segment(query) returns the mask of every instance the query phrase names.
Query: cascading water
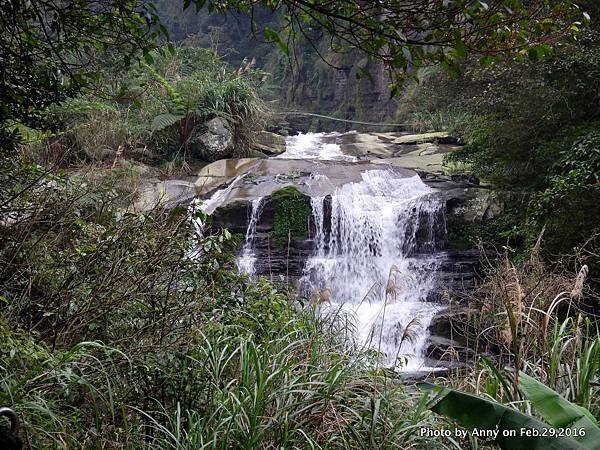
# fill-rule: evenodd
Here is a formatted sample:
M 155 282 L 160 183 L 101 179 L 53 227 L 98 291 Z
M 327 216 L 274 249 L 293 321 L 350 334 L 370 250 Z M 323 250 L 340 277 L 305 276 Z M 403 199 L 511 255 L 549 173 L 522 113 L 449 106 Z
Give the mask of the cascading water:
M 237 259 L 238 268 L 241 272 L 246 273 L 252 277 L 255 277 L 255 268 L 256 256 L 253 250 L 253 244 L 256 231 L 256 227 L 264 206 L 263 197 L 258 198 L 253 200 L 252 199 L 250 216 L 248 222 L 244 245 L 240 254 Z
M 434 190 L 426 186 L 417 175 L 409 178 L 398 178 L 392 170 L 375 170 L 362 173 L 362 181 L 348 184 L 336 190 L 331 196 L 330 229 L 325 229 L 325 198 L 312 198 L 312 203 L 315 228 L 315 255 L 307 260 L 303 279 L 304 287 L 315 297 L 330 302 L 321 306 L 325 310 L 342 310 L 354 318 L 357 342 L 380 351 L 388 365 L 395 365 L 398 356 L 406 357 L 408 362 L 403 368 L 413 370 L 422 367 L 424 347 L 427 337 L 427 328 L 439 306 L 427 301 L 427 297 L 434 286 L 434 275 L 437 263 L 435 257 L 413 257 L 419 246 L 429 248 L 435 247 L 436 223 L 443 207 Z
M 356 158 L 344 154 L 341 150 L 340 146 L 334 143 L 328 143 L 324 142 L 324 138 L 338 137 L 339 133 L 301 133 L 297 135 L 286 138 L 286 151 L 277 157 L 281 159 L 305 159 L 328 160 L 351 161 L 356 161 Z
M 331 195 L 311 197 L 314 248 L 312 256 L 306 261 L 299 288 L 320 304 L 321 312 L 341 312 L 353 318 L 355 338 L 358 344 L 378 350 L 383 357 L 384 364 L 410 371 L 426 369 L 424 355 L 430 322 L 440 307 L 427 299 L 434 289 L 439 260 L 436 256 L 437 240 L 445 234 L 444 204 L 438 193 L 423 183 L 418 175 L 407 177 L 405 172 L 385 167 L 360 171 L 360 181 L 346 183 L 335 188 L 328 177 L 317 172 L 304 182 L 310 192 L 313 186 L 325 186 L 329 183 L 333 191 Z M 331 142 L 336 134 L 309 134 L 290 137 L 286 142 L 286 150 L 278 159 L 339 161 L 341 171 L 356 159 L 343 154 L 339 146 Z M 257 257 L 255 251 L 256 230 L 264 205 L 263 196 L 252 200 L 244 245 L 238 257 L 238 268 L 254 277 Z M 229 195 L 234 186 L 242 182 L 242 176 L 233 181 L 230 186 L 217 192 L 202 208 L 209 214 Z

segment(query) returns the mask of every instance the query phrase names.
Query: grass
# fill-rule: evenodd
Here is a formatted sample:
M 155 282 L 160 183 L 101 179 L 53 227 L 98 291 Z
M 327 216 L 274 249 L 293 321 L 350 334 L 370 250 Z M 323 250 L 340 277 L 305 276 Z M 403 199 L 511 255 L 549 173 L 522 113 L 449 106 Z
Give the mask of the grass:
M 260 83 L 260 77 L 252 71 L 236 70 L 228 66 L 209 50 L 180 47 L 173 53 L 156 54 L 153 67 L 143 64 L 122 73 L 113 73 L 110 68 L 105 68 L 94 90 L 49 108 L 44 119 L 56 125 L 57 131 L 50 135 L 39 136 L 25 147 L 30 157 L 44 164 L 60 161 L 63 166 L 91 162 L 111 164 L 120 159 L 135 160 L 153 164 L 166 160 L 182 160 L 200 158 L 204 153 L 198 137 L 206 131 L 205 123 L 214 117 L 221 117 L 228 121 L 234 135 L 236 156 L 244 156 L 249 150 L 253 133 L 262 128 L 268 110 L 256 93 Z
M 598 299 L 592 287 L 584 283 L 589 271 L 584 264 L 576 275 L 559 266 L 550 270 L 539 256 L 542 236 L 531 250 L 527 259 L 519 264 L 514 263 L 506 256 L 488 266 L 487 278 L 475 291 L 468 294 L 466 300 L 468 310 L 478 312 L 470 315 L 466 321 L 452 323 L 454 331 L 465 338 L 479 355 L 471 374 L 454 377 L 451 384 L 485 395 L 495 400 L 512 403 L 519 409 L 528 408 L 518 387 L 520 371 L 535 377 L 570 401 L 590 410 L 597 418 L 600 414 L 600 405 L 598 401 L 600 372 L 600 332 L 594 313 Z
M 117 186 L 64 177 L 14 158 L 2 161 L 1 197 L 0 216 L 0 337 L 4 343 L 0 352 L 0 403 L 14 407 L 23 422 L 21 436 L 29 448 L 430 448 L 483 448 L 489 443 L 471 438 L 451 440 L 420 434 L 419 429 L 453 429 L 455 424 L 429 410 L 429 398 L 389 369 L 379 366 L 376 352 L 356 347 L 348 337 L 352 327 L 343 317 L 319 315 L 313 307 L 301 308 L 292 298 L 264 279 L 253 282 L 235 270 L 234 253 L 238 243 L 227 231 L 205 236 L 198 236 L 186 210 L 133 212 Z M 600 338 L 592 310 L 597 299 L 587 283 L 589 273 L 583 266 L 577 274 L 548 267 L 539 257 L 542 238 L 520 265 L 506 257 L 489 263 L 486 279 L 463 300 L 475 314 L 453 326 L 479 354 L 474 366 L 439 381 L 497 401 L 530 414 L 535 413 L 519 388 L 519 371 L 534 376 L 573 402 L 599 415 Z M 386 296 L 399 287 L 388 280 Z

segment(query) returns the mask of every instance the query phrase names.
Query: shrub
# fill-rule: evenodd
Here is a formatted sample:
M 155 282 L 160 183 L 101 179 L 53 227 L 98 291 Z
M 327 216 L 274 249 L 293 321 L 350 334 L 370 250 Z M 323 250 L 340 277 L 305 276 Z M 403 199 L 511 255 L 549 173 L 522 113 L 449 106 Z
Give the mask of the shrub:
M 204 123 L 214 117 L 223 117 L 232 125 L 238 154 L 243 156 L 248 149 L 252 133 L 261 128 L 267 110 L 256 93 L 259 82 L 253 71 L 235 71 L 220 60 L 211 50 L 180 47 L 171 53 L 166 50 L 153 56 L 154 65 L 141 64 L 122 73 L 113 73 L 108 66 L 101 73 L 96 91 L 63 102 L 50 108 L 45 119 L 59 128 L 55 136 L 35 146 L 38 155 L 48 150 L 48 146 L 60 146 L 63 153 L 68 152 L 71 156 L 63 162 L 84 161 L 112 161 L 118 158 L 130 158 L 151 161 L 167 157 L 191 158 L 198 135 L 205 131 Z

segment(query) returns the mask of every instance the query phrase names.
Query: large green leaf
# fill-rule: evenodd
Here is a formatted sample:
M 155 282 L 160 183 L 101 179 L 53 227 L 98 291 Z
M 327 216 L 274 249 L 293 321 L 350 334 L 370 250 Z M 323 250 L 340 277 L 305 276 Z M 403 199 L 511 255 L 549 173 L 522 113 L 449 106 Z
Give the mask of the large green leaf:
M 519 386 L 527 399 L 531 401 L 537 412 L 550 424 L 555 428 L 562 429 L 585 430 L 585 436 L 578 435 L 573 438 L 583 444 L 586 448 L 593 449 L 600 449 L 600 429 L 597 424 L 596 420 L 588 410 L 580 406 L 573 404 L 562 397 L 556 392 L 537 380 L 521 372 L 519 379 Z
M 421 382 L 420 387 L 425 390 L 431 391 L 437 394 L 430 403 L 430 409 L 437 413 L 453 419 L 463 427 L 473 430 L 500 430 L 494 442 L 504 449 L 515 450 L 555 450 L 586 449 L 583 445 L 570 437 L 562 436 L 557 437 L 552 435 L 551 425 L 546 424 L 530 416 L 496 402 L 450 389 Z M 538 434 L 538 436 L 530 436 L 526 434 Z

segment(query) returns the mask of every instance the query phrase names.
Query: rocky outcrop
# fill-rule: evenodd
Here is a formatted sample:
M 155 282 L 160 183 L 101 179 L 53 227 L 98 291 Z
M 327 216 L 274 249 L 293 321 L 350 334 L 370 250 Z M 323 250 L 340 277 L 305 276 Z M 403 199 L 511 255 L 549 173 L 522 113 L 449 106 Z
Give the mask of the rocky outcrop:
M 480 223 L 491 220 L 499 216 L 504 211 L 504 205 L 502 201 L 496 193 L 487 189 L 470 187 L 466 192 L 464 197 L 457 198 L 450 208 L 453 218 L 461 222 L 468 224 Z
M 332 193 L 335 189 L 351 182 L 361 181 L 361 172 L 369 170 L 374 170 L 382 168 L 370 161 L 362 161 L 355 163 L 347 161 L 312 161 L 297 159 L 266 159 L 247 158 L 232 160 L 218 161 L 203 168 L 195 184 L 202 193 L 210 194 L 219 186 L 228 185 L 238 178 L 237 183 L 221 196 L 217 207 L 225 206 L 229 203 L 237 201 L 244 201 L 248 202 L 259 197 L 265 197 L 280 189 L 289 186 L 294 186 L 301 192 L 309 196 L 325 196 Z M 399 177 L 410 177 L 416 175 L 414 171 L 400 167 L 390 166 Z
M 210 162 L 232 157 L 234 152 L 234 142 L 233 133 L 229 124 L 225 119 L 218 117 L 206 122 L 207 131 L 199 136 L 197 139 L 199 143 L 199 153 L 203 159 Z
M 190 201 L 199 194 L 194 183 L 182 180 L 169 180 L 161 181 L 148 181 L 138 194 L 136 202 L 134 204 L 134 208 L 139 211 L 148 211 L 157 207 L 169 209 L 173 208 L 183 203 Z
M 275 160 L 276 164 L 288 164 L 284 167 L 296 170 L 296 175 L 284 176 L 268 175 L 269 169 L 278 173 L 279 169 L 261 161 L 251 167 L 252 171 L 251 177 L 242 180 L 220 199 L 222 203 L 213 212 L 213 228 L 227 228 L 236 233 L 245 235 L 252 207 L 252 200 L 263 196 L 264 206 L 257 225 L 253 248 L 257 255 L 256 273 L 276 279 L 280 274 L 289 277 L 291 282 L 301 275 L 304 263 L 314 250 L 315 227 L 310 214 L 306 219 L 307 237 L 302 239 L 293 239 L 288 243 L 275 242 L 272 238 L 275 206 L 271 199 L 271 194 L 292 185 L 305 195 L 305 202 L 310 205 L 310 196 L 324 196 L 324 221 L 326 234 L 331 215 L 331 207 L 328 199 L 336 184 L 340 185 L 359 179 L 360 171 L 353 172 L 349 167 L 371 169 L 378 167 L 365 164 L 353 165 L 342 162 L 322 162 L 321 173 L 337 174 L 337 179 L 320 186 L 311 186 L 309 182 L 314 179 L 311 173 L 298 170 L 307 167 L 300 164 L 306 162 L 295 160 Z M 445 219 L 441 217 L 436 221 L 436 225 L 432 230 L 426 222 L 420 226 L 422 231 L 417 230 L 416 234 L 423 245 L 416 244 L 416 253 L 427 254 L 433 251 L 442 252 L 438 269 L 438 288 L 431 292 L 430 301 L 442 302 L 456 293 L 464 291 L 473 285 L 477 277 L 479 254 L 477 250 L 468 249 L 459 251 L 448 249 L 444 237 L 447 231 Z M 438 195 L 443 195 L 447 204 L 460 203 L 467 194 L 469 189 L 451 181 L 445 181 L 445 189 Z M 429 247 L 431 242 L 438 242 L 435 249 Z M 414 175 L 414 171 L 405 171 L 406 176 Z M 438 237 L 427 235 L 432 232 Z
M 265 131 L 261 131 L 255 135 L 253 139 L 252 148 L 270 156 L 279 155 L 285 151 L 285 137 L 271 132 Z
M 457 148 L 455 140 L 445 132 L 414 134 L 403 132 L 374 133 L 347 133 L 340 135 L 328 137 L 326 141 L 339 145 L 342 153 L 360 160 L 369 160 L 375 164 L 389 165 L 440 174 L 444 172 L 444 156 L 448 153 Z

